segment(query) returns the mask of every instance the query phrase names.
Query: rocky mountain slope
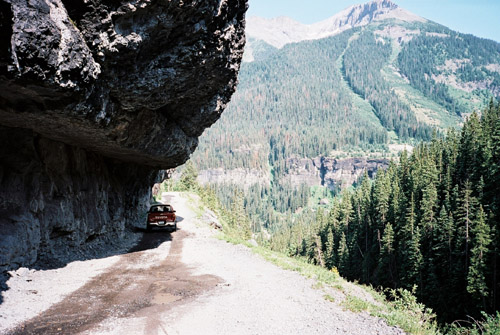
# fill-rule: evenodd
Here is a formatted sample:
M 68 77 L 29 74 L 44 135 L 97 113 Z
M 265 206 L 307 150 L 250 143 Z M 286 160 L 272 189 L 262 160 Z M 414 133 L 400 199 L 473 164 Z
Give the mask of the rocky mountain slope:
M 267 19 L 252 18 L 248 20 L 247 35 L 249 41 L 244 54 L 249 62 L 243 63 L 239 78 L 240 86 L 220 121 L 202 136 L 200 150 L 193 156 L 201 170 L 213 169 L 251 169 L 253 175 L 279 173 L 269 180 L 300 173 L 286 162 L 295 156 L 305 159 L 355 157 L 354 151 L 362 158 L 375 153 L 395 154 L 391 147 L 408 147 L 421 140 L 429 140 L 434 130 L 444 131 L 450 127 L 458 127 L 472 111 L 480 111 L 493 99 L 500 98 L 500 43 L 458 33 L 438 24 L 412 14 L 388 0 L 379 0 L 349 8 L 327 20 L 311 25 L 302 25 L 287 18 Z
M 290 43 L 295 43 L 308 40 L 316 40 L 336 35 L 344 31 L 357 27 L 365 26 L 373 22 L 394 19 L 404 22 L 426 22 L 427 20 L 412 13 L 398 6 L 389 0 L 376 0 L 363 4 L 351 6 L 323 21 L 309 25 L 301 23 L 287 17 L 281 17 L 269 19 L 257 17 L 252 17 L 248 18 L 246 31 L 248 39 L 244 59 L 246 61 L 253 61 L 255 49 L 258 48 L 259 42 L 262 41 L 275 48 L 279 49 Z
M 247 6 L 246 0 L 176 1 L 159 1 L 139 0 L 120 2 L 108 0 L 73 1 L 5 1 L 0 2 L 0 222 L 0 270 L 65 255 L 91 241 L 120 238 L 126 227 L 142 224 L 142 212 L 149 199 L 150 187 L 158 177 L 158 169 L 175 167 L 185 162 L 198 143 L 198 136 L 220 116 L 235 89 L 244 43 L 244 16 Z
M 357 182 L 366 172 L 369 177 L 374 177 L 378 169 L 383 168 L 387 168 L 389 164 L 389 160 L 381 158 L 376 158 L 372 159 L 364 157 L 358 158 L 349 158 L 339 159 L 328 157 L 317 157 L 313 159 L 307 158 L 292 157 L 287 159 L 286 164 L 288 168 L 288 172 L 283 177 L 285 183 L 297 187 L 304 185 L 311 187 L 318 186 L 323 186 L 332 191 L 350 186 Z M 201 170 L 198 175 L 197 180 L 201 185 L 214 184 L 235 184 L 240 185 L 247 189 L 253 185 L 258 184 L 264 187 L 271 185 L 271 176 L 263 171 L 256 169 L 237 168 L 233 169 L 216 168 L 212 169 Z

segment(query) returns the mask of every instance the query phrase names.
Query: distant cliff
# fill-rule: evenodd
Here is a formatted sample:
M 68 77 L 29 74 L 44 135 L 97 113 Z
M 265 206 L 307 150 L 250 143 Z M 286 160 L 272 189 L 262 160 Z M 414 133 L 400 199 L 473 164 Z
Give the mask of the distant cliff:
M 388 159 L 371 159 L 364 157 L 339 159 L 328 157 L 318 157 L 314 159 L 302 158 L 290 158 L 286 161 L 287 173 L 286 178 L 294 185 L 306 184 L 310 186 L 319 185 L 327 187 L 331 190 L 339 188 L 345 188 L 351 186 L 366 172 L 369 177 L 374 177 L 378 169 L 387 168 L 389 163 Z
M 339 159 L 319 156 L 313 159 L 292 157 L 286 160 L 286 172 L 284 177 L 284 181 L 296 186 L 303 184 L 310 186 L 324 186 L 332 190 L 339 188 L 345 188 L 351 186 L 366 172 L 369 177 L 374 177 L 378 169 L 388 168 L 389 160 L 385 159 L 372 159 L 364 157 Z M 202 184 L 214 183 L 219 184 L 225 183 L 241 185 L 245 188 L 255 184 L 269 185 L 271 178 L 270 172 L 256 169 L 243 169 L 243 168 L 228 170 L 220 168 L 216 169 L 200 170 L 198 180 Z
M 58 0 L 38 1 L 1 0 L 0 5 L 0 216 L 0 269 L 29 264 L 42 259 L 50 259 L 79 247 L 87 241 L 120 237 L 127 227 L 143 224 L 141 214 L 149 197 L 150 187 L 157 178 L 159 169 L 175 167 L 185 162 L 196 147 L 201 133 L 218 119 L 234 91 L 245 42 L 244 29 L 244 16 L 247 6 L 246 0 L 179 1 L 158 1 L 140 0 L 119 2 L 111 0 L 67 1 Z

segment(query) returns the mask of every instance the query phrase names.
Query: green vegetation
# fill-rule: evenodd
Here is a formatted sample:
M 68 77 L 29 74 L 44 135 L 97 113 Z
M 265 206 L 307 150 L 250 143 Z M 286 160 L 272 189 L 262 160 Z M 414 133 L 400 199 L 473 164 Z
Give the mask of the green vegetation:
M 367 287 L 361 287 L 362 291 L 373 296 L 373 302 L 369 302 L 362 296 L 358 296 L 353 289 L 354 284 L 349 283 L 339 276 L 338 271 L 334 268 L 330 270 L 314 265 L 302 258 L 292 258 L 282 253 L 276 252 L 261 246 L 255 246 L 247 242 L 247 236 L 244 229 L 235 229 L 223 219 L 223 233 L 222 238 L 231 243 L 247 245 L 257 254 L 274 264 L 284 269 L 297 272 L 307 278 L 314 279 L 316 283 L 313 288 L 325 291 L 324 298 L 333 303 L 337 303 L 336 299 L 330 294 L 326 293 L 330 288 L 342 293 L 345 297 L 340 304 L 346 308 L 354 312 L 368 311 L 371 315 L 383 318 L 391 325 L 400 327 L 410 334 L 440 334 L 433 319 L 434 315 L 421 304 L 417 303 L 415 298 L 411 292 L 402 289 L 393 292 L 392 300 L 388 300 L 383 294 Z M 216 213 L 225 212 L 216 196 L 205 188 L 199 187 L 195 191 L 199 194 L 204 204 Z M 224 214 L 220 217 L 224 218 Z
M 335 298 L 327 294 L 324 295 L 325 300 L 332 302 L 335 302 Z
M 390 325 L 397 325 L 410 334 L 441 334 L 434 320 L 435 316 L 431 309 L 427 308 L 424 304 L 417 302 L 414 291 L 410 291 L 403 289 L 399 289 L 395 290 L 389 290 L 389 299 L 391 299 L 390 309 L 385 318 Z
M 271 168 L 279 178 L 287 172 L 286 160 L 292 156 L 307 157 L 327 156 L 334 150 L 362 150 L 365 154 L 373 150 L 380 152 L 387 151 L 387 143 L 394 142 L 415 143 L 415 139 L 430 140 L 433 126 L 442 129 L 459 126 L 462 114 L 482 108 L 493 96 L 500 93 L 500 72 L 496 70 L 500 62 L 500 45 L 495 42 L 457 33 L 434 23 L 406 23 L 389 20 L 375 23 L 361 29 L 353 29 L 326 39 L 290 44 L 278 50 L 264 43 L 254 45 L 255 62 L 243 63 L 240 71 L 238 89 L 220 120 L 200 138 L 200 148 L 193 157 L 196 166 L 201 169 L 222 167 L 226 169 L 245 168 L 266 172 Z M 388 29 L 404 31 L 412 37 L 403 42 L 382 32 Z
M 356 296 L 348 295 L 342 304 L 345 308 L 353 312 L 358 313 L 364 311 L 368 311 L 369 309 L 373 309 L 367 301 L 357 297 Z
M 440 31 L 436 31 L 440 35 L 426 33 L 417 36 L 404 45 L 398 57 L 398 65 L 401 71 L 415 88 L 450 111 L 460 115 L 469 111 L 471 106 L 466 106 L 467 100 L 473 100 L 474 95 L 481 104 L 487 102 L 500 84 L 500 73 L 488 70 L 487 66 L 491 64 L 498 64 L 500 60 L 500 45 L 496 42 L 458 33 L 442 27 Z M 443 75 L 448 78 L 452 75 L 457 78 L 459 83 L 475 83 L 484 82 L 485 86 L 484 90 L 479 89 L 465 99 L 458 99 L 457 92 L 453 93 L 448 85 L 442 82 L 438 82 L 435 78 Z
M 493 92 L 499 92 L 495 79 L 498 74 L 491 65 L 500 64 L 497 43 L 453 32 L 434 23 L 404 23 L 389 20 L 345 32 L 339 35 L 320 40 L 290 44 L 279 50 L 263 43 L 255 45 L 255 62 L 241 64 L 238 89 L 220 120 L 204 133 L 200 140 L 199 148 L 192 157 L 193 164 L 200 170 L 219 168 L 226 170 L 241 168 L 268 176 L 272 183 L 261 182 L 243 191 L 242 185 L 220 185 L 215 190 L 226 206 L 235 192 L 243 193 L 245 207 L 250 218 L 253 231 L 260 232 L 263 228 L 271 232 L 295 220 L 307 220 L 311 213 L 306 209 L 318 207 L 318 194 L 325 194 L 324 198 L 331 198 L 337 190 L 328 190 L 324 187 L 311 188 L 291 183 L 288 177 L 294 171 L 293 160 L 297 158 L 313 158 L 323 156 L 345 157 L 391 156 L 389 144 L 407 143 L 413 145 L 420 140 L 430 140 L 434 127 L 440 132 L 449 127 L 458 127 L 465 112 L 477 109 L 490 99 Z M 488 89 L 468 91 L 459 88 L 466 84 L 461 80 L 477 80 L 489 81 Z M 403 33 L 403 41 L 382 32 L 400 29 Z M 456 87 L 439 82 L 438 76 L 455 79 Z M 412 36 L 405 41 L 404 31 Z
M 365 31 L 351 42 L 346 50 L 344 57 L 344 69 L 345 75 L 352 89 L 370 103 L 374 108 L 378 117 L 385 128 L 390 131 L 394 131 L 401 138 L 407 140 L 410 138 L 425 139 L 429 139 L 431 134 L 432 130 L 428 125 L 419 123 L 411 109 L 404 103 L 399 98 L 392 88 L 386 81 L 381 72 L 384 66 L 388 63 L 392 53 L 392 47 L 389 41 L 381 41 L 377 40 L 372 32 Z M 366 51 L 362 53 L 359 53 L 360 48 Z
M 255 48 L 256 62 L 242 64 L 238 89 L 220 120 L 200 138 L 200 145 L 192 160 L 197 169 L 222 168 L 226 170 L 241 168 L 269 175 L 270 182 L 257 183 L 245 189 L 242 185 L 222 184 L 196 189 L 208 201 L 225 223 L 226 238 L 234 242 L 246 241 L 251 234 L 264 248 L 253 249 L 281 266 L 315 278 L 324 277 L 327 284 L 351 295 L 330 269 L 337 269 L 343 277 L 378 287 L 391 288 L 384 293 L 392 302 L 383 313 L 386 319 L 413 334 L 438 334 L 429 306 L 436 312 L 441 322 L 450 322 L 468 315 L 475 321 L 451 324 L 445 331 L 454 334 L 488 334 L 498 328 L 499 317 L 489 316 L 499 310 L 500 216 L 498 167 L 500 163 L 498 105 L 492 103 L 484 113 L 474 113 L 500 93 L 500 44 L 455 32 L 433 23 L 407 23 L 384 21 L 321 40 L 290 44 L 279 50 L 263 43 Z M 354 189 L 339 193 L 322 186 L 309 187 L 290 183 L 288 176 L 294 171 L 293 161 L 301 157 L 390 155 L 390 144 L 416 144 L 421 140 L 431 142 L 417 146 L 413 154 L 403 153 L 396 164 L 379 173 L 374 181 L 365 176 Z M 346 305 L 366 310 L 375 315 L 381 312 L 354 299 Z M 318 205 L 319 199 L 329 199 L 329 205 Z M 470 115 L 462 131 L 455 130 Z M 281 254 L 297 258 L 295 263 Z M 453 128 L 444 137 L 445 128 Z M 402 37 L 389 37 L 394 32 Z
M 411 289 L 416 286 L 416 297 L 437 312 L 441 320 L 450 322 L 465 315 L 480 318 L 482 310 L 493 314 L 499 307 L 500 298 L 495 291 L 499 284 L 497 276 L 500 222 L 500 196 L 497 189 L 500 181 L 500 107 L 491 103 L 479 118 L 474 112 L 465 124 L 461 133 L 451 130 L 445 139 L 436 137 L 430 143 L 419 145 L 410 157 L 405 151 L 400 158 L 399 165 L 392 164 L 386 171 L 380 171 L 373 182 L 366 177 L 354 191 L 344 191 L 329 211 L 318 210 L 313 221 L 300 221 L 283 227 L 273 235 L 269 243 L 271 249 L 308 259 L 311 263 L 330 268 L 338 268 L 341 275 L 349 279 L 384 287 Z
M 446 334 L 451 335 L 493 335 L 500 334 L 500 312 L 497 311 L 495 315 L 488 315 L 485 313 L 482 314 L 482 320 L 476 320 L 470 317 L 469 320 L 464 320 L 456 321 L 445 329 Z

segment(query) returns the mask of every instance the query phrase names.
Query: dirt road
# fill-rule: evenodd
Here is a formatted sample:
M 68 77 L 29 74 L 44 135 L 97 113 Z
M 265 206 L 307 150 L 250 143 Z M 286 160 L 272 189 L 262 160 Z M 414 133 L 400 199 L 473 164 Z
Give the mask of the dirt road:
M 402 334 L 400 330 L 388 326 L 382 321 L 364 314 L 357 314 L 344 310 L 336 304 L 324 299 L 322 290 L 313 289 L 314 281 L 306 279 L 296 273 L 280 269 L 255 255 L 246 247 L 232 245 L 214 238 L 211 230 L 196 219 L 186 200 L 176 195 L 173 204 L 181 218 L 178 231 L 171 233 L 159 231 L 145 234 L 139 244 L 129 253 L 121 255 L 113 263 L 76 290 L 65 295 L 63 299 L 29 320 L 23 320 L 15 329 L 5 330 L 6 334 L 240 334 Z M 84 268 L 90 264 L 81 261 L 80 267 Z

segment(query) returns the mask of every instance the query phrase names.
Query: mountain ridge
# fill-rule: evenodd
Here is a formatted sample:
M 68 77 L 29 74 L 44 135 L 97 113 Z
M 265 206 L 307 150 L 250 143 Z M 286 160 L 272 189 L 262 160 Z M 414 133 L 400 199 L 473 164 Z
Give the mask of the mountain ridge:
M 255 184 L 255 176 L 263 174 L 271 189 L 292 187 L 289 177 L 300 173 L 290 161 L 290 157 L 308 158 L 383 157 L 388 159 L 397 155 L 395 148 L 411 147 L 422 140 L 430 140 L 434 131 L 444 133 L 446 129 L 459 127 L 472 111 L 480 112 L 492 98 L 500 99 L 500 44 L 494 41 L 456 32 L 434 21 L 408 21 L 384 19 L 325 38 L 286 44 L 280 49 L 248 35 L 247 45 L 252 44 L 255 60 L 243 63 L 239 77 L 239 86 L 227 110 L 218 122 L 201 137 L 199 150 L 192 157 L 196 166 L 204 173 L 208 183 L 233 183 L 247 186 Z M 285 24 L 296 22 L 284 16 L 274 20 Z M 379 1 L 371 4 L 378 5 L 391 2 Z M 240 171 L 259 171 L 245 174 Z M 227 171 L 239 171 L 236 175 Z
M 337 35 L 342 32 L 353 28 L 365 26 L 374 21 L 380 21 L 388 19 L 396 19 L 405 22 L 427 22 L 427 20 L 400 7 L 389 0 L 375 0 L 368 3 L 350 6 L 338 13 L 324 20 L 311 24 L 303 24 L 291 18 L 284 16 L 268 19 L 255 16 L 247 19 L 246 33 L 248 38 L 248 42 L 246 48 L 244 61 L 249 62 L 255 60 L 253 55 L 256 42 L 262 41 L 274 48 L 280 49 L 288 44 L 300 42 L 308 40 L 315 40 Z

